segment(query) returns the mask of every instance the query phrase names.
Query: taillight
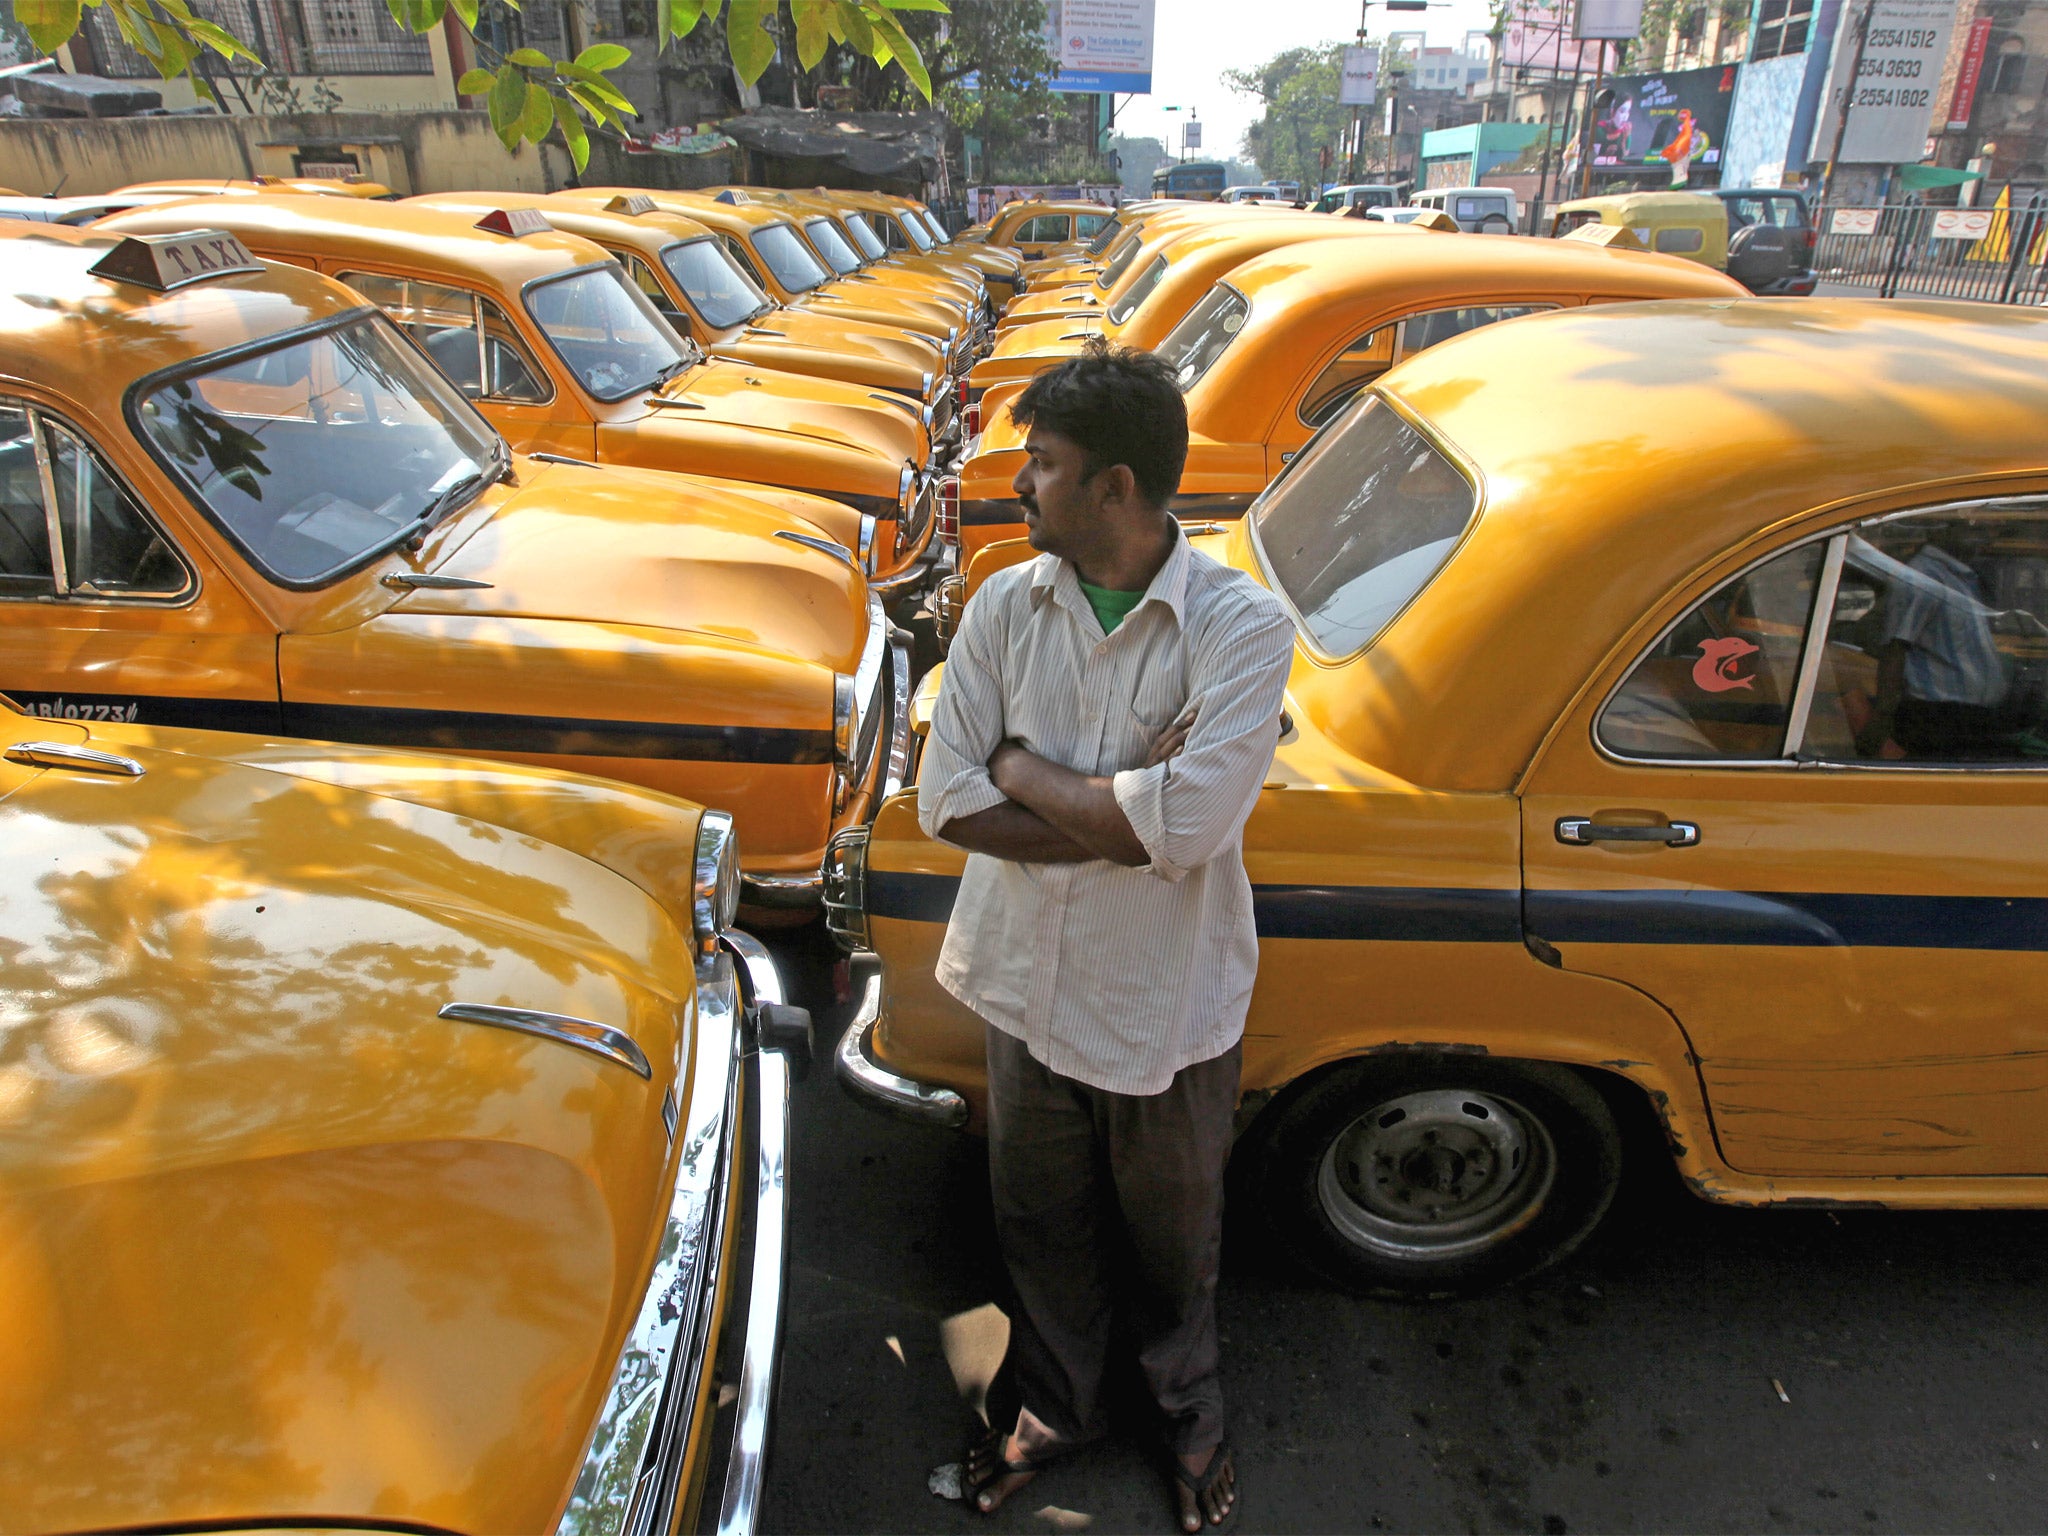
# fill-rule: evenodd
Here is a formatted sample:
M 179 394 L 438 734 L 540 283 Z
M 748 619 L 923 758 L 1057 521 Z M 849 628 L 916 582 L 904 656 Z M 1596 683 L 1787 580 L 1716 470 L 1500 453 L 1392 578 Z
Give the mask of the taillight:
M 947 476 L 940 481 L 939 488 L 936 534 L 942 542 L 957 549 L 959 542 L 959 480 L 957 476 Z
M 964 409 L 964 436 L 970 440 L 981 433 L 981 406 L 979 398 L 968 403 Z

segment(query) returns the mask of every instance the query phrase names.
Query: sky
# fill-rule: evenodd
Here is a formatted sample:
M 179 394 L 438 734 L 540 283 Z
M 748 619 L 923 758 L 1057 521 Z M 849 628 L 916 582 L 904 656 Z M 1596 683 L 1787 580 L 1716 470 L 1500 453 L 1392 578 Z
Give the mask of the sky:
M 1358 0 L 1156 0 L 1152 95 L 1118 100 L 1117 131 L 1136 137 L 1155 136 L 1178 154 L 1181 121 L 1195 108 L 1203 125 L 1202 158 L 1235 158 L 1243 132 L 1263 114 L 1258 97 L 1235 94 L 1220 83 L 1223 70 L 1253 67 L 1287 48 L 1355 38 L 1360 14 Z M 1391 30 L 1427 30 L 1430 46 L 1459 44 L 1468 30 L 1483 30 L 1490 24 L 1487 0 L 1433 0 L 1427 12 L 1387 12 L 1374 2 L 1367 14 L 1370 34 L 1376 38 Z

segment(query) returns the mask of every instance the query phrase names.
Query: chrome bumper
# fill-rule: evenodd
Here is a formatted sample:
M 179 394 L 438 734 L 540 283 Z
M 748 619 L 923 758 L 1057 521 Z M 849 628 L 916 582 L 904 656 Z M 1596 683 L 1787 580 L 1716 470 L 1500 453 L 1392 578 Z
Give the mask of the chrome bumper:
M 867 1049 L 881 1012 L 881 979 L 878 959 L 870 955 L 856 956 L 855 965 L 867 964 L 862 1000 L 835 1053 L 835 1073 L 843 1088 L 854 1098 L 883 1113 L 920 1124 L 954 1129 L 966 1124 L 970 1113 L 965 1099 L 954 1090 L 921 1084 L 876 1065 Z

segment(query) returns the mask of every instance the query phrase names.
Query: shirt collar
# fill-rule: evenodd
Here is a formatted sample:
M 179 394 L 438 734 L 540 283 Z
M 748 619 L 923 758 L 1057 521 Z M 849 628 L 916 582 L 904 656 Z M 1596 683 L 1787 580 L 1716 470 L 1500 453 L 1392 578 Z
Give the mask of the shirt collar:
M 1183 528 L 1176 519 L 1174 546 L 1132 613 L 1155 601 L 1171 610 L 1177 624 L 1184 625 L 1187 578 L 1193 553 Z M 1031 582 L 1034 607 L 1050 595 L 1077 613 L 1093 611 L 1080 588 L 1077 572 L 1068 560 L 1043 555 L 1035 562 Z

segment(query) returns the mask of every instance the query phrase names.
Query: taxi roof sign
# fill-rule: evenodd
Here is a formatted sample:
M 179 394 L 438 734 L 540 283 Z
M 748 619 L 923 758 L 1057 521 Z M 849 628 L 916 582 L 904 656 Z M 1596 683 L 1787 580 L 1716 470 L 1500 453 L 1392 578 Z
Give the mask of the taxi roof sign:
M 221 230 L 201 230 L 172 235 L 142 235 L 125 237 L 88 269 L 98 277 L 166 292 L 196 282 L 233 274 L 261 272 L 264 267 L 235 236 Z
M 541 211 L 529 208 L 509 209 L 494 209 L 478 221 L 474 227 L 480 230 L 514 238 L 549 232 L 553 227 Z
M 652 198 L 641 192 L 627 195 L 614 196 L 604 207 L 604 211 L 636 216 L 642 215 L 655 211 L 657 206 Z
M 739 189 L 729 187 L 721 190 L 714 195 L 714 200 L 731 205 L 740 205 L 749 204 L 754 201 L 749 194 Z

